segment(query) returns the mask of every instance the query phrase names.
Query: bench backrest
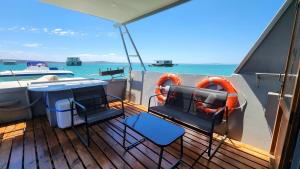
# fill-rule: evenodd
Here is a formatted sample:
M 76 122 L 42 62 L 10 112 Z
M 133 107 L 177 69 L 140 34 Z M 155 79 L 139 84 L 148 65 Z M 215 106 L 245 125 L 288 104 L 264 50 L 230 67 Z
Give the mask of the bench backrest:
M 88 115 L 91 114 L 107 110 L 109 108 L 107 99 L 105 91 L 103 86 L 101 85 L 96 85 L 98 86 L 87 87 L 75 89 L 72 90 L 74 99 L 76 101 L 83 105 L 88 110 L 86 111 Z M 77 112 L 79 116 L 84 116 L 83 110 L 76 106 Z
M 180 111 L 187 112 L 188 112 L 192 98 L 193 93 L 194 89 L 189 87 L 181 86 L 170 86 L 165 103 L 165 106 L 170 107 L 171 107 Z
M 188 112 L 194 114 L 202 114 L 200 113 L 208 114 L 203 111 L 204 110 L 199 108 L 199 103 L 201 103 L 201 106 L 206 107 L 213 109 L 217 109 L 221 107 L 221 108 L 226 106 L 227 96 L 227 92 L 208 89 L 201 88 L 201 89 L 185 86 L 170 86 L 165 104 L 165 106 L 173 108 L 183 112 Z
M 189 113 L 199 116 L 201 116 L 203 118 L 210 118 L 213 114 L 213 112 L 215 112 L 226 106 L 227 98 L 227 92 L 214 90 L 201 88 L 202 89 L 197 89 L 197 87 L 194 91 L 193 97 L 190 108 Z M 218 115 L 220 116 L 216 118 L 218 119 L 220 123 L 223 118 L 224 112 Z M 209 110 L 204 110 L 207 109 Z

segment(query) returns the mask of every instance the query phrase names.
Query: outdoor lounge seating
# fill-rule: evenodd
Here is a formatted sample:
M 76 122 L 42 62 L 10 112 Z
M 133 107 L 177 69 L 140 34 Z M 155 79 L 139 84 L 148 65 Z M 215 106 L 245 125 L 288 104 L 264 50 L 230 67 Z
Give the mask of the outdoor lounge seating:
M 72 128 L 81 141 L 88 147 L 90 143 L 90 138 L 89 127 L 95 124 L 113 119 L 121 116 L 125 117 L 124 106 L 123 100 L 118 97 L 106 94 L 103 85 L 97 85 L 99 86 L 88 87 L 76 89 L 72 90 L 74 99 L 71 103 L 71 110 L 72 118 L 71 122 Z M 85 134 L 86 138 L 77 130 L 74 124 L 74 112 L 75 114 L 74 108 L 76 108 L 78 116 L 84 121 L 85 129 Z M 108 97 L 111 97 L 112 99 L 120 101 L 122 105 L 122 109 L 110 108 L 108 102 Z
M 228 129 L 228 120 L 227 115 L 224 114 L 227 112 L 226 104 L 227 96 L 226 92 L 207 89 L 199 89 L 190 87 L 180 86 L 171 86 L 167 94 L 167 97 L 164 105 L 150 106 L 151 102 L 151 99 L 158 95 L 154 95 L 149 98 L 148 111 L 166 118 L 190 128 L 201 132 L 209 137 L 209 142 L 207 152 L 210 159 L 219 147 L 223 142 L 226 137 Z M 226 125 L 223 138 L 213 152 L 211 152 L 212 148 L 213 135 L 215 127 L 223 122 L 224 115 L 225 117 L 225 123 Z M 199 107 L 199 103 L 216 111 L 212 113 L 207 113 Z M 204 152 L 203 152 L 197 160 L 202 156 Z

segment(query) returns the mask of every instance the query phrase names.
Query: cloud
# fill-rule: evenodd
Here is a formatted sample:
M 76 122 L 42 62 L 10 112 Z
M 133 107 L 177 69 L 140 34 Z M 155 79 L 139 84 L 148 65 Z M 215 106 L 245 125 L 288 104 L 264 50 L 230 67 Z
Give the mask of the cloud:
M 7 28 L 8 31 L 14 31 L 18 29 L 18 27 L 16 26 L 12 27 Z
M 40 30 L 37 28 L 33 28 L 35 27 L 28 29 L 30 32 L 38 32 Z
M 1 27 L 0 26 L 0 31 L 3 32 L 15 32 L 34 33 L 42 33 L 50 35 L 62 36 L 67 37 L 82 37 L 90 35 L 86 32 L 75 31 L 70 29 L 55 28 L 53 29 L 45 27 L 39 27 L 21 26 L 14 26 L 12 27 L 7 27 L 9 28 Z M 105 37 L 114 38 L 118 37 L 118 33 L 113 31 L 107 31 L 109 32 L 102 31 L 104 32 L 99 32 L 94 35 L 98 38 L 99 37 Z
M 71 30 L 67 30 L 60 28 L 56 28 L 52 30 L 50 28 L 44 27 L 40 28 L 36 27 L 27 27 L 23 26 L 21 27 L 16 26 L 7 28 L 1 26 L 0 31 L 4 32 L 21 32 L 38 33 L 43 33 L 51 35 L 64 36 L 72 37 L 75 36 L 79 37 L 80 36 L 84 36 L 88 35 L 87 33 L 83 32 L 78 32 Z M 112 34 L 111 36 L 113 36 Z
M 34 48 L 42 46 L 41 44 L 37 43 L 27 43 L 22 45 L 25 47 L 32 48 Z
M 125 56 L 122 56 L 114 53 L 102 54 L 86 53 L 81 53 L 83 54 L 72 55 L 75 57 L 79 57 L 84 61 L 100 61 L 117 62 L 125 62 L 127 61 Z
M 50 32 L 53 34 L 60 36 L 76 36 L 74 35 L 78 36 L 82 36 L 84 34 L 70 30 L 64 30 L 60 28 L 55 28 L 57 29 L 54 29 Z

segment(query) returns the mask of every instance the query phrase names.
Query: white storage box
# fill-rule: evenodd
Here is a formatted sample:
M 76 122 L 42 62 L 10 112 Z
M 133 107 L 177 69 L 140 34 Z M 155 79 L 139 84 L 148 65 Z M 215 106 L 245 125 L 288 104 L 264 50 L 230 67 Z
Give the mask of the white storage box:
M 66 128 L 71 126 L 71 111 L 70 104 L 73 99 L 71 98 L 67 99 L 64 99 L 56 101 L 55 106 L 56 109 L 57 125 L 60 128 Z M 74 111 L 74 124 L 76 125 L 84 123 L 84 121 L 78 117 L 80 116 L 77 115 L 76 108 Z

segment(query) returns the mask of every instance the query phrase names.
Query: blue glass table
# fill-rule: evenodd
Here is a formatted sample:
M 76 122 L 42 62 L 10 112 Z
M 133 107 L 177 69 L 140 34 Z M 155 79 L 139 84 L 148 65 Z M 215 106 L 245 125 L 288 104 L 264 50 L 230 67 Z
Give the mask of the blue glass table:
M 171 167 L 174 168 L 179 165 L 181 161 L 183 153 L 183 136 L 185 132 L 184 128 L 182 128 L 182 127 L 155 116 L 151 114 L 145 112 L 141 112 L 140 114 L 127 117 L 122 121 L 125 126 L 123 138 L 123 147 L 127 150 L 128 150 L 136 146 L 141 143 L 146 139 L 150 141 L 161 148 L 158 165 L 158 168 L 160 168 L 163 155 L 164 147 L 165 147 L 173 143 L 178 139 L 182 140 L 181 141 L 181 148 L 180 157 L 178 161 Z M 126 137 L 126 131 L 127 127 L 129 128 L 143 137 L 144 138 L 128 146 L 125 145 Z

